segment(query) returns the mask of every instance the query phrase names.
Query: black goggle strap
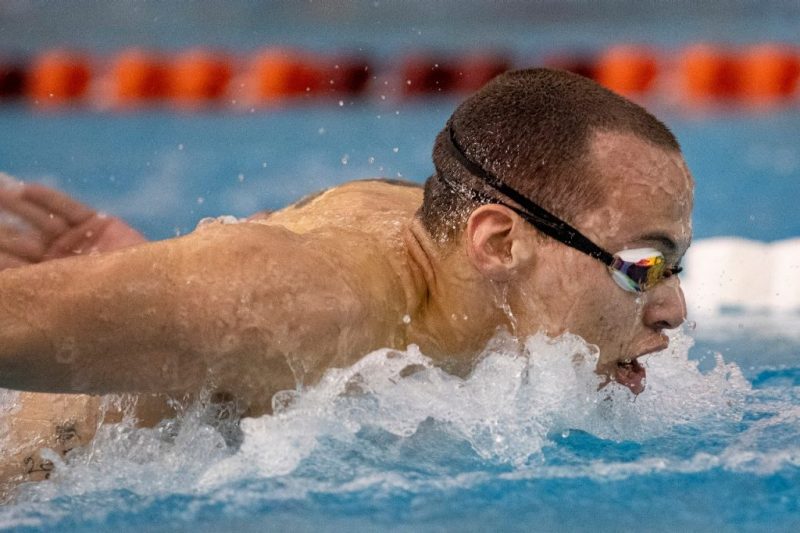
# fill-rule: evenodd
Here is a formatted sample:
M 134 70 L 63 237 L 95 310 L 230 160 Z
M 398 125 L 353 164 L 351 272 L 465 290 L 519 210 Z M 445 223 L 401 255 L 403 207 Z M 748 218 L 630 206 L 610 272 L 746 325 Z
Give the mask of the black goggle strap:
M 558 241 L 599 260 L 608 266 L 612 266 L 615 260 L 613 256 L 598 246 L 566 222 L 551 213 L 503 182 L 496 176 L 468 158 L 456 139 L 452 126 L 448 123 L 448 133 L 449 139 L 448 148 L 450 152 L 470 173 L 524 208 L 519 209 L 484 195 L 470 188 L 464 190 L 473 201 L 498 203 L 512 210 L 542 232 Z M 446 178 L 444 173 L 437 169 L 437 173 L 447 186 L 456 192 L 463 190 L 457 187 Z

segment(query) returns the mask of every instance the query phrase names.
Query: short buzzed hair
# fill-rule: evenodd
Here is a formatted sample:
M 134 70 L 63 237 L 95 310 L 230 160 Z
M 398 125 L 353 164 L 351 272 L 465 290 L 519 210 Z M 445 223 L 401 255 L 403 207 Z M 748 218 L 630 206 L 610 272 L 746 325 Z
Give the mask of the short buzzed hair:
M 459 106 L 435 141 L 433 156 L 436 172 L 425 184 L 423 204 L 418 214 L 428 232 L 440 243 L 446 243 L 459 235 L 466 219 L 477 203 L 468 196 L 455 190 L 454 184 L 468 187 L 492 198 L 503 198 L 469 173 L 453 155 L 448 146 L 450 129 L 469 158 L 527 197 L 568 222 L 587 210 L 600 205 L 604 200 L 603 185 L 592 173 L 588 158 L 592 134 L 604 131 L 629 133 L 671 151 L 681 151 L 677 140 L 667 127 L 642 107 L 608 90 L 591 80 L 569 72 L 539 68 L 507 72 L 497 77 Z M 446 181 L 439 177 L 444 172 Z

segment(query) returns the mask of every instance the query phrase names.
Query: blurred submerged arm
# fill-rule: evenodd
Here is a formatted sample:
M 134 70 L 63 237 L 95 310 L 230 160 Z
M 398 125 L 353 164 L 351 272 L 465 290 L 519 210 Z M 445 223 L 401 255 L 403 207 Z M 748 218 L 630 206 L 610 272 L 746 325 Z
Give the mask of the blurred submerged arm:
M 143 236 L 120 219 L 96 211 L 56 190 L 37 184 L 25 184 L 0 173 L 0 270 L 37 263 L 57 258 L 118 249 L 147 241 Z

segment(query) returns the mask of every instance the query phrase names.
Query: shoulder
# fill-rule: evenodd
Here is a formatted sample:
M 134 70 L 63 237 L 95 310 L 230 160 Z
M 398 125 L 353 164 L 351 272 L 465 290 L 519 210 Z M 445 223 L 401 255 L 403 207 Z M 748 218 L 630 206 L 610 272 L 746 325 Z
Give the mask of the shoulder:
M 226 282 L 240 279 L 248 284 L 248 290 L 259 292 L 266 297 L 267 293 L 300 295 L 306 293 L 314 293 L 317 300 L 333 299 L 350 307 L 356 306 L 360 293 L 368 289 L 370 279 L 385 276 L 387 268 L 379 257 L 375 257 L 372 243 L 364 242 L 363 236 L 344 231 L 297 232 L 280 224 L 267 224 L 254 221 L 234 224 L 211 222 L 200 227 L 185 239 L 193 241 L 186 246 L 183 261 L 188 264 L 202 259 L 206 271 L 214 270 L 223 273 Z
M 375 233 L 386 233 L 392 225 L 409 221 L 416 213 L 422 203 L 422 189 L 414 184 L 380 180 L 362 180 L 348 183 L 310 195 L 300 201 L 272 214 L 263 222 L 282 225 L 294 231 L 302 233 L 324 228 L 328 229 L 335 228 L 360 232 Z

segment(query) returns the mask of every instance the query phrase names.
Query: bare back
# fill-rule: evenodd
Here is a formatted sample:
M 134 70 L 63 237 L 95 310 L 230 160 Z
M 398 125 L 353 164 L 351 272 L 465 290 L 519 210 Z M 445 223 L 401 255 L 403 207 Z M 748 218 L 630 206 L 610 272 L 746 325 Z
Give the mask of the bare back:
M 65 285 L 63 308 L 109 316 L 108 327 L 142 328 L 139 336 L 152 336 L 158 327 L 170 335 L 175 331 L 163 324 L 147 325 L 147 313 L 159 314 L 166 325 L 176 312 L 195 325 L 180 334 L 194 338 L 176 344 L 166 337 L 152 339 L 162 349 L 125 354 L 143 340 L 120 339 L 120 359 L 70 362 L 75 365 L 97 366 L 107 382 L 116 366 L 122 366 L 124 373 L 143 372 L 149 384 L 156 385 L 171 357 L 164 353 L 187 342 L 221 353 L 208 365 L 216 388 L 231 397 L 242 398 L 248 406 L 244 414 L 256 415 L 270 411 L 270 398 L 276 391 L 315 382 L 328 367 L 349 365 L 367 352 L 382 347 L 404 347 L 406 342 L 402 321 L 405 310 L 403 271 L 407 268 L 403 234 L 422 201 L 422 190 L 414 186 L 372 180 L 349 183 L 309 197 L 277 212 L 252 217 L 247 223 L 231 225 L 208 223 L 187 237 L 96 256 L 56 261 L 0 275 L 0 290 L 14 302 L 13 286 L 42 286 L 42 280 L 55 279 Z M 11 439 L 16 450 L 0 467 L 4 478 L 33 479 L 43 463 L 30 449 L 45 446 L 62 452 L 89 441 L 100 416 L 98 398 L 79 394 L 22 393 Z M 48 298 L 44 318 L 23 314 L 25 321 L 46 323 L 54 313 L 62 318 L 49 325 L 52 344 L 66 337 L 79 344 L 82 332 L 73 332 L 51 296 L 57 292 L 44 286 L 42 299 Z M 164 403 L 146 394 L 138 414 L 148 424 L 170 414 Z M 47 367 L 52 375 L 63 365 L 63 354 L 55 354 L 53 360 L 25 361 L 26 368 Z M 120 392 L 135 392 L 137 385 L 119 381 Z M 12 319 L 1 335 L 18 335 Z M 9 304 L 3 310 L 12 318 L 22 311 Z M 174 288 L 188 284 L 197 279 L 195 292 Z M 154 279 L 166 271 L 170 282 L 162 285 Z M 75 390 L 69 392 L 113 393 L 113 378 L 111 390 Z M 74 428 L 74 437 L 65 441 L 64 428 Z M 99 337 L 97 331 L 86 332 L 87 343 Z M 112 353 L 115 346 L 102 346 L 97 353 Z M 57 377 L 41 377 L 44 387 Z M 142 307 L 135 296 L 148 296 Z M 77 353 L 92 352 L 90 343 Z M 33 292 L 28 288 L 24 294 L 26 303 Z M 128 308 L 135 308 L 131 316 L 123 316 Z M 266 283 L 262 291 L 251 286 Z M 73 375 L 70 384 L 82 383 Z M 112 302 L 125 301 L 118 309 Z M 97 308 L 98 293 L 103 295 Z

